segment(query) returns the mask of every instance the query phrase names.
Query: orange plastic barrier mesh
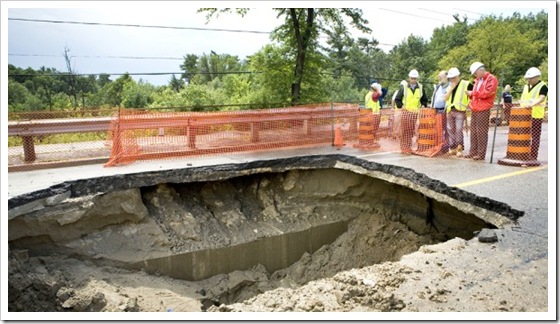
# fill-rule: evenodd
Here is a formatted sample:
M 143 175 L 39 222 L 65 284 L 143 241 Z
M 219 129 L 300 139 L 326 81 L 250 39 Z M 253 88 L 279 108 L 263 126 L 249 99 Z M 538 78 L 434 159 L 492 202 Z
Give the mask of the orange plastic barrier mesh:
M 111 166 L 130 163 L 139 160 L 208 154 L 231 153 L 312 144 L 333 144 L 334 129 L 340 126 L 345 140 L 356 140 L 358 131 L 357 122 L 359 113 L 357 105 L 341 104 L 334 104 L 333 108 L 328 103 L 305 106 L 273 109 L 218 112 L 165 112 L 143 111 L 132 109 L 120 109 L 111 125 L 110 136 L 112 143 L 111 157 L 105 166 Z

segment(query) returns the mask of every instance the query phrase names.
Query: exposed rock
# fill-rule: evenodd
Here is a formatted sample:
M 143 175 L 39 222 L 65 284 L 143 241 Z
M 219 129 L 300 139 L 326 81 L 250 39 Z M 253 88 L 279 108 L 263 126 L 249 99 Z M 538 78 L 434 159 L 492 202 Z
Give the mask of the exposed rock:
M 481 230 L 477 237 L 480 242 L 489 243 L 497 242 L 498 240 L 498 238 L 496 234 L 493 230 L 485 228 Z

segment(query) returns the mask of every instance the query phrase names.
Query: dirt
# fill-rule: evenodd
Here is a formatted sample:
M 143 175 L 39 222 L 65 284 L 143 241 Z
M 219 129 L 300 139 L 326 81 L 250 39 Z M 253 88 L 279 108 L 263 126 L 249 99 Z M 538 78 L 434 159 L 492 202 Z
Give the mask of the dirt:
M 468 241 L 458 238 L 436 245 L 423 245 L 427 239 L 408 231 L 404 225 L 381 220 L 379 225 L 364 216 L 350 223 L 348 231 L 331 244 L 324 246 L 312 255 L 306 253 L 298 262 L 287 268 L 270 274 L 261 265 L 245 271 L 236 271 L 195 282 L 175 279 L 160 275 L 96 265 L 89 261 L 82 261 L 66 256 L 29 257 L 26 251 L 14 251 L 10 253 L 9 279 L 9 311 L 77 311 L 140 312 L 259 311 L 332 311 L 336 312 L 357 311 L 490 311 L 547 311 L 547 260 L 526 262 L 502 251 L 495 245 L 479 243 L 476 238 Z M 495 259 L 500 261 L 497 273 Z M 373 264 L 384 259 L 393 260 Z
M 162 183 L 144 187 L 71 198 L 62 195 L 53 206 L 47 201 L 39 206 L 22 205 L 20 209 L 11 209 L 9 228 L 8 311 L 182 312 L 297 311 L 359 312 L 376 311 L 547 311 L 548 259 L 524 260 L 514 254 L 501 240 L 510 231 L 497 229 L 498 243 L 479 243 L 472 232 L 487 224 L 473 216 L 470 208 L 465 213 L 443 200 L 433 202 L 420 193 L 397 185 L 344 170 L 333 169 L 266 173 L 224 180 L 183 184 Z M 283 269 L 268 271 L 263 264 L 254 264 L 246 270 L 238 270 L 190 281 L 172 278 L 165 274 L 131 267 L 151 259 L 170 258 L 184 253 L 224 248 L 335 222 L 348 222 L 348 229 L 331 243 L 303 255 L 294 263 Z M 240 254 L 233 257 L 246 261 L 247 255 Z

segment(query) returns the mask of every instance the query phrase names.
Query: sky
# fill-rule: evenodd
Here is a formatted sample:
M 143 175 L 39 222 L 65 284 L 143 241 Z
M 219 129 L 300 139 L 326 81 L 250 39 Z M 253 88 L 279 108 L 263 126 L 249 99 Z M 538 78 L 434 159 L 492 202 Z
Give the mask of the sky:
M 271 8 L 287 6 L 288 2 L 211 2 L 214 7 L 245 7 L 252 8 L 244 18 L 234 14 L 223 14 L 207 23 L 204 13 L 197 13 L 197 7 L 208 6 L 208 2 L 92 2 L 88 1 L 66 2 L 34 2 L 2 1 L 2 27 L 7 26 L 7 51 L 4 37 L 2 37 L 2 60 L 18 67 L 38 69 L 43 66 L 55 68 L 59 71 L 67 71 L 63 55 L 65 47 L 69 49 L 74 71 L 85 74 L 114 73 L 126 73 L 181 72 L 180 67 L 186 54 L 218 53 L 236 55 L 241 59 L 256 52 L 271 41 L 268 33 L 282 22 Z M 530 12 L 537 13 L 543 10 L 554 13 L 556 1 L 387 1 L 360 1 L 354 2 L 343 2 L 346 7 L 361 8 L 373 32 L 370 36 L 378 40 L 382 49 L 387 52 L 412 34 L 429 40 L 434 29 L 454 23 L 453 13 L 467 18 L 470 23 L 488 14 L 511 16 L 515 11 L 525 15 Z M 163 28 L 149 28 L 21 21 L 8 18 L 67 21 L 95 23 L 124 24 L 217 29 L 241 30 L 243 32 Z M 172 75 L 152 76 L 133 76 L 137 80 L 142 79 L 156 85 L 167 84 Z M 295 2 L 302 7 L 318 4 L 310 2 Z M 335 7 L 342 2 L 319 2 Z M 353 36 L 369 37 L 354 30 Z M 112 75 L 111 80 L 117 79 L 118 75 Z

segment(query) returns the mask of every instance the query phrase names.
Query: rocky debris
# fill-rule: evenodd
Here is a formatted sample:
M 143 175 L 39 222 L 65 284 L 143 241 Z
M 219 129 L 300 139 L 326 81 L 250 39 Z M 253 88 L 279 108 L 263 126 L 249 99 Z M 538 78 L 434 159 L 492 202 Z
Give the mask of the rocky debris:
M 494 231 L 490 229 L 485 228 L 480 231 L 477 236 L 479 241 L 485 243 L 493 243 L 498 241 L 498 239 L 497 235 Z
M 238 304 L 212 306 L 207 310 L 220 312 L 239 311 L 265 311 L 269 312 L 286 311 L 322 312 L 366 310 L 371 311 L 400 311 L 406 307 L 403 301 L 395 297 L 392 291 L 404 281 L 403 274 L 409 271 L 392 263 L 387 263 L 381 266 L 377 265 L 371 267 L 375 275 L 370 273 L 366 274 L 359 270 L 355 269 L 338 273 L 334 277 L 310 282 L 304 286 L 295 289 L 281 288 L 269 291 Z M 370 281 L 373 276 L 378 279 L 373 286 Z

